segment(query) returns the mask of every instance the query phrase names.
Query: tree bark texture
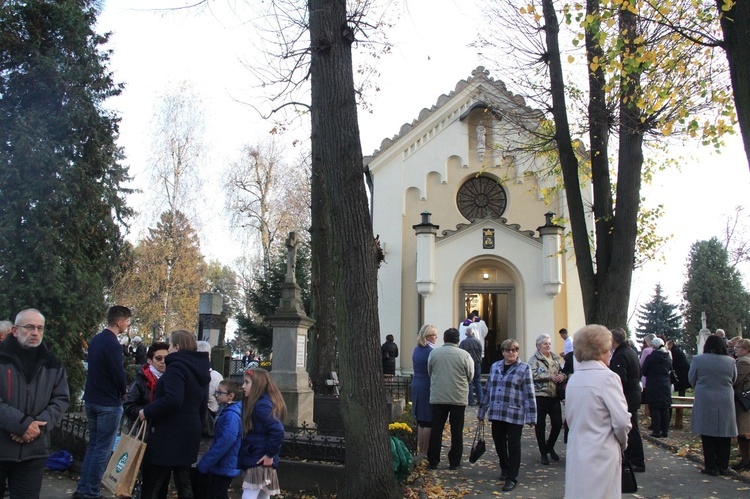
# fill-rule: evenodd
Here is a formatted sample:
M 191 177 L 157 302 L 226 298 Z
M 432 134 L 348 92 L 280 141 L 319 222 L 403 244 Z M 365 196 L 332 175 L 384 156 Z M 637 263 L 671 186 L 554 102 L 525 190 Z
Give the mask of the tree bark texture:
M 326 384 L 332 371 L 338 371 L 337 360 L 335 306 L 336 302 L 334 292 L 330 232 L 330 223 L 328 215 L 328 206 L 321 172 L 314 172 L 312 176 L 311 189 L 311 210 L 312 214 L 311 241 L 311 284 L 312 316 L 316 321 L 311 330 L 310 347 L 310 375 L 314 391 L 319 394 L 326 394 L 329 389 Z
M 354 40 L 354 30 L 347 25 L 346 0 L 308 0 L 311 45 L 311 124 L 312 174 L 321 174 L 327 196 L 332 256 L 333 291 L 336 301 L 336 317 L 342 411 L 346 444 L 346 481 L 338 496 L 342 498 L 397 498 L 399 494 L 392 467 L 387 428 L 388 422 L 379 347 L 380 339 L 377 303 L 377 260 L 363 177 L 362 160 L 353 77 L 351 46 Z
M 746 155 L 750 167 L 750 36 L 750 2 L 746 0 L 737 0 L 728 12 L 722 11 L 724 0 L 716 0 L 717 7 L 721 16 L 720 23 L 722 28 L 724 40 L 723 46 L 728 62 L 731 81 L 736 109 Z

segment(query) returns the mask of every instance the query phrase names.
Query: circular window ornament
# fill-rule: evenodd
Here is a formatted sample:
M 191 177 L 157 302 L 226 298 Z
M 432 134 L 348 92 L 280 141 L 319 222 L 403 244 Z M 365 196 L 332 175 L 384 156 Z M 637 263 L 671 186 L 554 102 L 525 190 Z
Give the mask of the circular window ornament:
M 459 188 L 457 196 L 457 202 L 460 213 L 467 219 L 471 221 L 478 219 L 489 218 L 500 218 L 506 209 L 507 203 L 507 197 L 505 191 L 497 180 L 489 177 L 480 176 L 472 178 L 467 181 Z

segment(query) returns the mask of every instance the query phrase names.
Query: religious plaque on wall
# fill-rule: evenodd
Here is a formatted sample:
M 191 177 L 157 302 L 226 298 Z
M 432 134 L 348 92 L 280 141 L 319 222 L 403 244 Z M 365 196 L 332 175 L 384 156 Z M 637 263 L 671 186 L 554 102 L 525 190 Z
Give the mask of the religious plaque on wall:
M 483 249 L 495 249 L 495 228 L 483 228 Z

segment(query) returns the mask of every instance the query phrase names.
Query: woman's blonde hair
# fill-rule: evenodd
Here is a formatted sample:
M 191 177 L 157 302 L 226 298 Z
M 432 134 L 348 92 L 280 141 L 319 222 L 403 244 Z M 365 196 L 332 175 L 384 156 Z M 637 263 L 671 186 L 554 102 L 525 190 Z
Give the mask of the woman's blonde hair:
M 257 400 L 265 393 L 267 393 L 272 403 L 273 407 L 271 415 L 283 422 L 286 417 L 287 409 L 283 397 L 278 388 L 272 380 L 268 371 L 260 368 L 251 368 L 246 370 L 244 376 L 250 378 L 252 382 L 249 395 L 243 398 L 243 437 L 249 433 L 252 429 L 252 413 Z
M 419 332 L 418 344 L 423 347 L 426 346 L 427 342 L 426 337 L 432 334 L 437 335 L 437 329 L 434 325 L 426 324 L 422 326 Z
M 501 350 L 504 351 L 508 349 L 509 348 L 514 348 L 519 349 L 520 347 L 519 343 L 514 339 L 510 338 L 505 340 L 504 340 L 501 345 Z
M 734 347 L 738 347 L 738 346 L 745 349 L 750 350 L 750 339 L 744 338 L 740 338 L 740 339 L 734 342 Z
M 611 350 L 613 342 L 611 333 L 606 327 L 595 324 L 585 326 L 574 334 L 574 356 L 579 362 L 595 360 L 600 360 L 603 354 Z

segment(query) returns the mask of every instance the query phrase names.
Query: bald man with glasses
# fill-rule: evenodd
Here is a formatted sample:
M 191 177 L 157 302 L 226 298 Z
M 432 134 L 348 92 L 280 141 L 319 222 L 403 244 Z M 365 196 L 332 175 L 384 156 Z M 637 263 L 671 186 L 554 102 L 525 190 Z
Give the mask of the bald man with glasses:
M 7 482 L 11 498 L 39 498 L 46 459 L 49 455 L 51 431 L 61 420 L 69 405 L 69 392 L 66 371 L 61 361 L 51 353 L 43 342 L 45 330 L 45 318 L 37 309 L 25 309 L 17 315 L 9 336 L 0 346 L 0 368 L 3 374 L 0 378 L 0 445 L 0 498 L 4 495 Z

